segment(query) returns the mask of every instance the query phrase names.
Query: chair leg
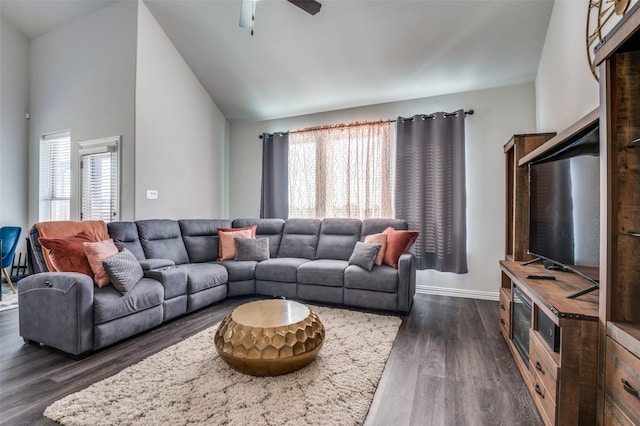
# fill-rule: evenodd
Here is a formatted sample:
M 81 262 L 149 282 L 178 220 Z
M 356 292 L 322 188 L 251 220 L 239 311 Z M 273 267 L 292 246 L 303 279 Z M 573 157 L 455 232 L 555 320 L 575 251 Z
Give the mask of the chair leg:
M 6 268 L 2 268 L 2 272 L 3 272 L 6 279 L 14 295 L 16 292 L 12 282 L 8 273 L 7 272 Z

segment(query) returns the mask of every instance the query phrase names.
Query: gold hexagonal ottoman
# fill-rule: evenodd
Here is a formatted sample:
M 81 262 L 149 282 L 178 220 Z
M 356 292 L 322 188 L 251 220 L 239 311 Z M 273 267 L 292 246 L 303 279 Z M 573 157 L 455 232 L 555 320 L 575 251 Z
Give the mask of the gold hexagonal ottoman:
M 275 376 L 289 373 L 304 367 L 314 359 L 323 345 L 325 334 L 324 326 L 317 315 L 304 305 L 290 300 L 272 299 L 251 302 L 238 307 L 222 321 L 215 335 L 214 342 L 220 357 L 230 366 L 240 372 L 256 376 Z

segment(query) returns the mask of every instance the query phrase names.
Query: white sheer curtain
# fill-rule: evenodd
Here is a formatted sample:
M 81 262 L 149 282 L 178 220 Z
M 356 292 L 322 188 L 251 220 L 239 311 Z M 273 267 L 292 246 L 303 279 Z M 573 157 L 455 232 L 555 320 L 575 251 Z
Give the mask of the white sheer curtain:
M 318 218 L 332 217 L 361 218 L 392 217 L 391 174 L 391 122 L 358 123 L 317 128 L 289 132 L 289 160 L 288 164 L 289 184 L 289 217 Z

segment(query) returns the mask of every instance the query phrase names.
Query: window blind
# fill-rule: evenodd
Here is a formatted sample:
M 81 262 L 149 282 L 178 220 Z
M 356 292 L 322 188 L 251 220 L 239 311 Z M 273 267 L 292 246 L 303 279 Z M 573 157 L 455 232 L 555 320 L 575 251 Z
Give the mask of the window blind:
M 70 131 L 63 131 L 42 136 L 40 146 L 40 158 L 39 191 L 40 196 L 39 211 L 39 221 L 47 221 L 70 220 L 70 212 L 71 175 L 70 158 Z
M 118 191 L 119 160 L 118 152 L 119 138 L 109 138 L 100 140 L 80 143 L 81 193 L 81 220 L 102 220 L 107 222 L 119 220 Z

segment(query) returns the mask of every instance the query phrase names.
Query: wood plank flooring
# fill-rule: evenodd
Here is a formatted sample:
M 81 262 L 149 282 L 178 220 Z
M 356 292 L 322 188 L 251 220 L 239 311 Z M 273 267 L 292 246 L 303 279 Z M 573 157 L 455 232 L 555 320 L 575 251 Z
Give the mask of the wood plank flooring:
M 407 425 L 543 425 L 507 347 L 498 329 L 498 302 L 418 294 L 411 313 L 404 318 L 369 412 L 366 425 Z M 220 321 L 235 307 L 252 298 L 234 298 L 179 319 L 93 354 L 83 360 L 73 360 L 66 355 L 50 348 L 25 345 L 18 334 L 18 310 L 0 312 L 0 425 L 56 425 L 41 415 L 47 405 L 66 395 L 80 390 L 123 369 Z

